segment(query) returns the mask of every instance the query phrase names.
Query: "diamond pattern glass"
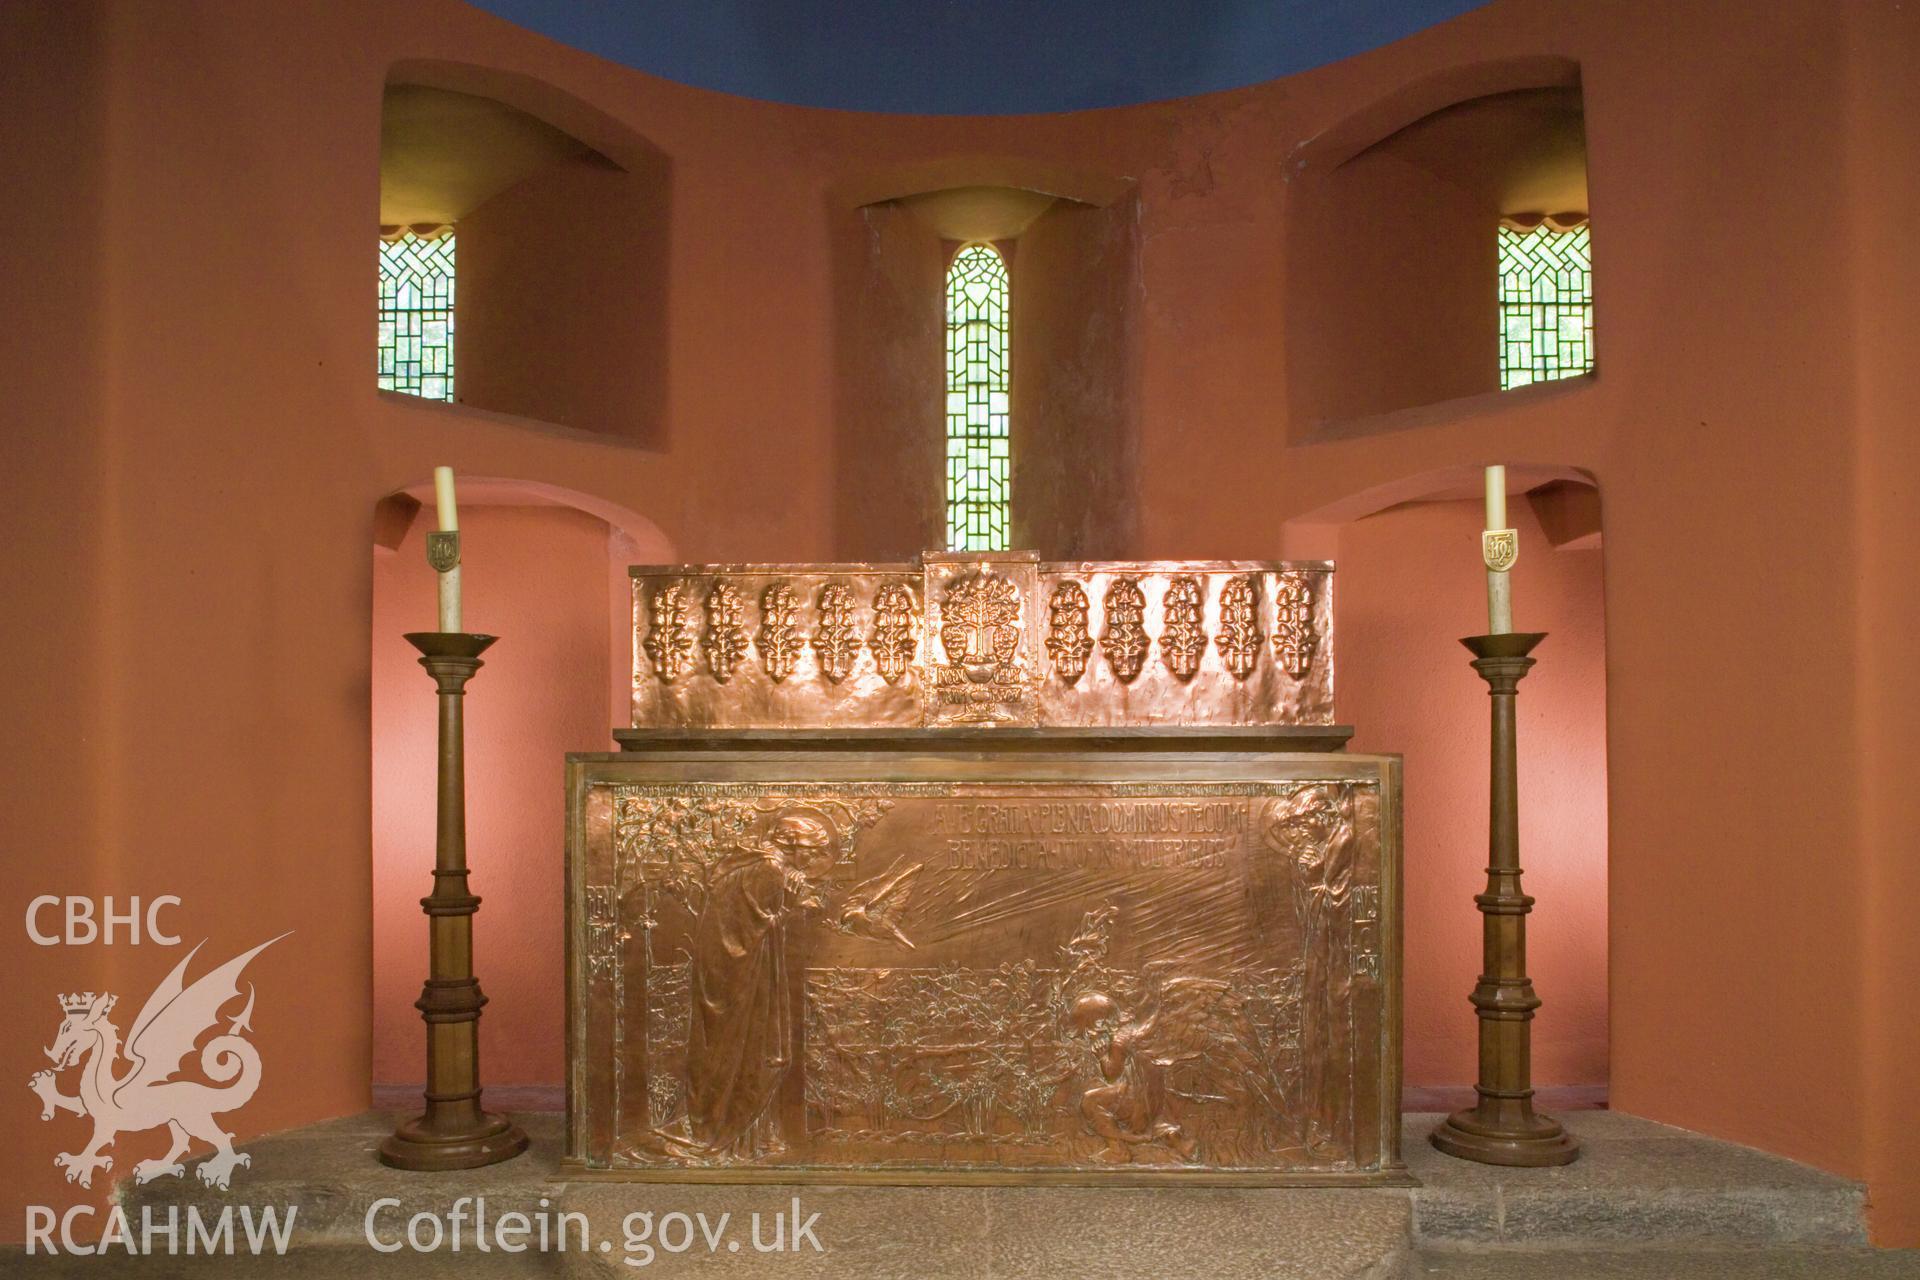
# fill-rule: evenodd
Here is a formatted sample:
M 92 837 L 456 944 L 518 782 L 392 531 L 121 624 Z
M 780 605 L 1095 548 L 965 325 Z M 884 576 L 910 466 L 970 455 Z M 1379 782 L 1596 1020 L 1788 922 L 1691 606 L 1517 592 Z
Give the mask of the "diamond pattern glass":
M 455 235 L 451 229 L 429 239 L 405 231 L 396 239 L 379 241 L 378 387 L 450 402 L 453 398 L 453 370 L 455 263 Z
M 1593 370 L 1593 322 L 1589 226 L 1584 223 L 1572 230 L 1558 231 L 1545 224 L 1524 231 L 1503 225 L 1499 230 L 1500 372 L 1502 389 L 1511 389 L 1537 382 L 1576 376 Z

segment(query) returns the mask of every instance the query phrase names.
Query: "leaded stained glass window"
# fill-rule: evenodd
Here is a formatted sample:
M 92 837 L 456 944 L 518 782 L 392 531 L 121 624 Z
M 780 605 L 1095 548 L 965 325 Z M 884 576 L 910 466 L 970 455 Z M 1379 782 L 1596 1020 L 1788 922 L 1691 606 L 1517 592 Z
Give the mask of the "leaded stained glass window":
M 947 274 L 947 449 L 946 453 L 947 543 L 950 550 L 990 551 L 1010 548 L 1009 355 L 1008 273 L 1001 255 L 988 244 L 969 244 L 958 251 Z
M 450 402 L 453 398 L 453 360 L 455 291 L 455 236 L 450 228 L 428 239 L 407 230 L 396 238 L 379 241 L 378 387 Z
M 1499 230 L 1500 370 L 1502 390 L 1579 375 L 1593 369 L 1593 318 L 1589 226 L 1584 222 L 1570 230 L 1557 230 L 1545 223 L 1525 230 L 1502 224 Z

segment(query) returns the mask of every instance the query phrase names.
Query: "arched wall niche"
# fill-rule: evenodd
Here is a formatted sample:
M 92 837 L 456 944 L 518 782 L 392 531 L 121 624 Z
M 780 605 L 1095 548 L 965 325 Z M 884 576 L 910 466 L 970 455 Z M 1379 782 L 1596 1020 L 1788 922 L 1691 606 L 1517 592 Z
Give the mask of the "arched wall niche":
M 481 1022 L 483 1061 L 513 1064 L 512 1074 L 489 1073 L 490 1086 L 538 1086 L 551 1108 L 563 1066 L 563 923 L 558 895 L 564 839 L 559 764 L 565 752 L 610 749 L 609 729 L 629 722 L 632 631 L 627 566 L 674 560 L 677 551 L 651 519 L 604 499 L 541 481 L 462 475 L 458 486 L 463 548 L 463 627 L 499 636 L 466 695 L 469 860 L 475 889 L 486 902 L 476 922 L 477 971 L 493 999 Z M 431 884 L 436 746 L 434 691 L 402 634 L 436 626 L 436 577 L 425 562 L 425 533 L 436 526 L 431 481 L 424 476 L 375 504 L 371 649 L 373 1080 L 377 1098 L 416 1096 L 424 1074 L 424 1036 L 411 1003 L 425 974 L 426 931 L 416 902 Z
M 1137 193 L 1131 180 L 1019 157 L 975 154 L 932 158 L 844 179 L 827 193 L 833 251 L 838 472 L 834 523 L 836 556 L 849 559 L 899 558 L 944 545 L 945 274 L 956 249 L 969 240 L 987 240 L 1003 254 L 1010 272 L 1013 545 L 1061 559 L 1125 556 L 1133 547 L 1138 414 L 1140 260 Z
M 979 187 L 1032 191 L 1097 207 L 1106 207 L 1125 197 L 1134 186 L 1128 178 L 1066 166 L 1035 157 L 986 153 L 969 153 L 931 157 L 860 173 L 839 180 L 830 188 L 829 199 L 836 205 L 853 208 L 910 198 L 928 193 Z
M 1444 68 L 1412 80 L 1400 88 L 1347 115 L 1294 148 L 1289 167 L 1302 174 L 1330 172 L 1372 146 L 1420 120 L 1453 105 L 1509 92 L 1537 89 L 1579 89 L 1581 81 L 1579 62 L 1559 56 L 1542 55 L 1477 61 Z
M 438 59 L 403 59 L 390 65 L 386 84 L 422 86 L 490 99 L 526 114 L 579 141 L 628 172 L 643 172 L 666 157 L 656 146 L 607 113 L 555 85 L 526 74 L 478 64 Z
M 632 623 L 628 568 L 635 564 L 672 563 L 679 554 L 672 540 L 653 520 L 608 499 L 555 484 L 518 478 L 460 475 L 458 479 L 458 502 L 463 526 L 476 511 L 484 522 L 494 509 L 572 510 L 606 526 L 610 644 L 608 728 L 627 724 L 630 709 Z M 424 555 L 424 531 L 434 526 L 434 489 L 430 476 L 389 494 L 376 503 L 373 526 L 376 552 L 396 552 L 416 542 Z
M 1356 521 L 1407 503 L 1480 499 L 1484 494 L 1484 468 L 1476 464 L 1457 464 L 1398 477 L 1330 501 L 1289 521 L 1294 526 L 1331 528 Z M 1590 470 L 1573 465 L 1550 463 L 1507 463 L 1508 494 L 1531 498 L 1537 491 L 1559 487 L 1576 488 L 1592 494 L 1597 504 L 1598 480 Z
M 1352 114 L 1303 144 L 1289 158 L 1290 194 L 1285 278 L 1290 435 L 1297 442 L 1368 432 L 1382 415 L 1499 390 L 1498 228 L 1501 217 L 1588 212 L 1585 124 L 1578 63 L 1546 56 L 1471 63 L 1425 77 Z
M 1481 960 L 1480 920 L 1472 900 L 1485 886 L 1488 735 L 1486 691 L 1455 638 L 1487 630 L 1485 576 L 1479 565 L 1479 533 L 1484 521 L 1482 468 L 1462 464 L 1408 474 L 1331 501 L 1289 524 L 1287 552 L 1336 559 L 1338 719 L 1355 724 L 1354 750 L 1400 751 L 1405 757 L 1405 918 L 1407 966 L 1404 1033 L 1408 1108 L 1445 1109 L 1471 1102 L 1457 1086 L 1476 1075 L 1467 1001 Z M 1520 533 L 1521 557 L 1512 571 L 1515 626 L 1548 632 L 1520 698 L 1521 849 L 1527 890 L 1538 899 L 1529 935 L 1529 967 L 1544 1004 L 1535 1022 L 1534 1075 L 1552 1108 L 1603 1104 L 1609 1086 L 1607 676 L 1600 493 L 1592 473 L 1573 465 L 1531 463 L 1508 465 L 1509 521 Z
M 389 70 L 383 100 L 381 151 L 382 224 L 454 223 L 458 233 L 454 397 L 473 407 L 571 427 L 645 447 L 665 448 L 671 162 L 660 149 L 604 112 L 534 77 L 466 63 L 403 59 Z

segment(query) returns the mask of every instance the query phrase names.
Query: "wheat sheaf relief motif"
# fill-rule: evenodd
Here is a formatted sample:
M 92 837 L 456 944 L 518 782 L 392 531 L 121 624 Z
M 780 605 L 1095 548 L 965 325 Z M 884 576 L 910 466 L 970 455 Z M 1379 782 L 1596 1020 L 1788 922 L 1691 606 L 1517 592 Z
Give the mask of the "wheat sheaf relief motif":
M 1088 630 L 1089 602 L 1081 583 L 1069 580 L 1056 586 L 1050 596 L 1048 628 L 1045 643 L 1055 671 L 1067 685 L 1075 684 L 1084 672 L 1093 647 L 1093 642 Z
M 670 683 L 691 668 L 696 645 L 689 621 L 690 612 L 683 585 L 676 583 L 658 588 L 651 597 L 650 630 L 642 646 L 662 683 Z
M 861 647 L 855 617 L 855 596 L 847 585 L 835 583 L 822 588 L 819 598 L 819 618 L 812 641 L 822 674 L 830 683 L 839 683 L 850 674 Z
M 797 603 L 792 587 L 784 582 L 775 582 L 766 587 L 762 594 L 761 609 L 762 619 L 757 638 L 763 665 L 770 679 L 777 683 L 784 681 L 794 671 L 804 646 L 803 638 L 796 623 Z
M 1113 580 L 1104 595 L 1105 629 L 1099 644 L 1116 678 L 1123 683 L 1131 683 L 1142 671 L 1149 648 L 1149 639 L 1144 627 L 1145 598 L 1136 580 L 1124 577 Z
M 910 669 L 917 650 L 917 617 L 912 591 L 901 583 L 891 583 L 881 587 L 874 597 L 875 621 L 868 643 L 877 668 L 889 685 L 897 685 Z
M 716 585 L 708 595 L 705 606 L 706 630 L 703 647 L 709 670 L 718 684 L 728 683 L 748 651 L 749 641 L 743 624 L 745 607 L 737 589 L 723 582 Z

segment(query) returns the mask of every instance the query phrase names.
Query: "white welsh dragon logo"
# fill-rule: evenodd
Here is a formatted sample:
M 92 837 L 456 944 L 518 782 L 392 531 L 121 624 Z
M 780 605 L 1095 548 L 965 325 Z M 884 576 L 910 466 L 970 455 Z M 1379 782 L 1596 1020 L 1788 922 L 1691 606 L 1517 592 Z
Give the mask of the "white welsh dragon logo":
M 197 1138 L 215 1149 L 196 1171 L 204 1183 L 226 1190 L 235 1167 L 250 1164 L 250 1157 L 233 1149 L 232 1136 L 215 1123 L 214 1115 L 234 1111 L 252 1099 L 261 1078 L 259 1051 L 240 1034 L 249 1030 L 255 995 L 250 983 L 244 1008 L 231 1019 L 226 1033 L 213 1036 L 199 1052 L 200 1070 L 218 1086 L 174 1077 L 202 1034 L 220 1022 L 220 1009 L 239 996 L 238 979 L 246 964 L 285 933 L 244 953 L 186 986 L 185 969 L 203 944 L 196 945 L 151 994 L 134 1021 L 122 1051 L 119 1029 L 107 1018 L 118 997 L 90 992 L 60 997 L 64 1018 L 53 1046 L 45 1050 L 55 1067 L 32 1075 L 28 1086 L 43 1102 L 43 1121 L 61 1110 L 93 1118 L 92 1140 L 80 1151 L 55 1156 L 68 1181 L 89 1187 L 94 1169 L 112 1170 L 112 1157 L 102 1154 L 118 1134 L 167 1126 L 172 1144 L 164 1157 L 136 1163 L 133 1174 L 138 1184 L 185 1172 L 180 1160 Z M 77 1096 L 57 1092 L 56 1072 L 81 1065 Z M 130 1065 L 122 1074 L 114 1070 L 123 1053 Z

